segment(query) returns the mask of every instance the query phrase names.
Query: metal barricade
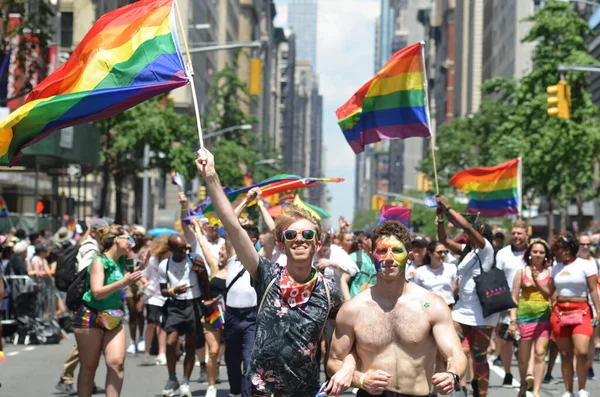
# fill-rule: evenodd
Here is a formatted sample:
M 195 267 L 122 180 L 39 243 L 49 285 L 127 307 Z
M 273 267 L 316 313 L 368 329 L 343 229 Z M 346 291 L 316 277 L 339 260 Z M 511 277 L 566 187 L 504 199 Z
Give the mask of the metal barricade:
M 18 316 L 25 316 L 47 320 L 55 320 L 58 295 L 53 280 L 40 279 L 36 279 L 26 276 L 8 275 L 4 277 L 7 282 L 8 288 L 7 294 L 8 298 L 3 307 L 2 322 L 14 322 Z

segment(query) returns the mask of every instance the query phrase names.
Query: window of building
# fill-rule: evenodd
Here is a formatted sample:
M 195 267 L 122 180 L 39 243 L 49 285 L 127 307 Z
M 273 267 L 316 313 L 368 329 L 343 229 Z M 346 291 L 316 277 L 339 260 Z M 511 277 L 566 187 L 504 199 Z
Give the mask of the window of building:
M 73 41 L 73 12 L 61 12 L 61 46 L 67 48 L 72 47 Z

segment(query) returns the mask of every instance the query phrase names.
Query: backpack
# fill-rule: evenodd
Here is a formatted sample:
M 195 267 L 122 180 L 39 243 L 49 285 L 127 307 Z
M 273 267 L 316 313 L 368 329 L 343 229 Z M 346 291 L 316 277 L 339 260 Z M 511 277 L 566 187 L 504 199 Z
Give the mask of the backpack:
M 87 283 L 87 274 L 89 266 L 77 273 L 75 278 L 68 288 L 66 295 L 65 303 L 68 309 L 72 311 L 77 311 L 81 305 L 83 297 L 88 288 Z
M 77 256 L 79 249 L 79 244 L 71 245 L 63 251 L 63 253 L 58 258 L 54 278 L 55 285 L 58 290 L 66 293 L 77 276 L 77 271 L 78 267 Z

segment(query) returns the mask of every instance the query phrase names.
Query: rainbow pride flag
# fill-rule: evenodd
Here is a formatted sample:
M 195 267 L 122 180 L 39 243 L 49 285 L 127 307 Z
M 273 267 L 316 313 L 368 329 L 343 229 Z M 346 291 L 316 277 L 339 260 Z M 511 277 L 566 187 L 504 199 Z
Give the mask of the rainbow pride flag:
M 9 212 L 4 199 L 1 196 L 0 199 L 0 218 L 8 217 L 9 216 Z
M 380 219 L 378 225 L 382 224 L 385 221 L 391 220 L 400 222 L 408 228 L 410 224 L 411 209 L 399 206 L 383 205 L 380 214 Z
M 366 145 L 384 140 L 397 139 L 403 139 L 411 137 L 431 137 L 426 88 L 426 79 L 424 59 L 424 43 L 417 43 L 401 50 L 394 54 L 388 62 L 374 77 L 365 84 L 341 107 L 336 112 L 338 122 L 348 142 L 356 154 L 364 151 Z
M 212 312 L 208 315 L 208 319 L 212 330 L 217 331 L 223 328 L 225 323 L 224 318 L 225 308 L 223 304 L 223 300 L 221 298 L 217 298 L 217 299 L 213 304 Z
M 470 200 L 467 209 L 467 213 L 478 213 L 484 217 L 495 217 L 514 216 L 519 214 L 520 204 L 521 178 L 521 160 L 519 158 L 491 167 L 481 167 L 464 170 L 454 175 L 450 180 L 449 183 L 469 196 Z
M 40 83 L 29 95 L 24 105 L 0 122 L 0 164 L 14 164 L 20 159 L 22 149 L 44 138 L 57 129 L 111 117 L 155 96 L 185 85 L 188 81 L 178 43 L 176 30 L 173 0 L 141 0 L 108 13 L 101 17 L 82 40 L 66 63 Z
M 173 170 L 171 172 L 172 184 L 177 185 L 183 192 L 184 188 L 183 179 L 179 173 Z

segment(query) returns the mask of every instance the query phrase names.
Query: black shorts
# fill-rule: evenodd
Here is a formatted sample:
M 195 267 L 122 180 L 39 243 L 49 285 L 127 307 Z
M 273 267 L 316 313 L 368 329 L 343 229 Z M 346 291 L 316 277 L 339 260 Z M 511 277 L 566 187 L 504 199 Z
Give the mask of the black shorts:
M 147 315 L 146 316 L 148 324 L 155 324 L 160 326 L 164 326 L 164 321 L 165 323 L 166 317 L 164 307 L 154 305 L 146 304 Z
M 509 324 L 506 324 L 502 323 L 499 328 L 498 333 L 499 336 L 502 340 L 511 342 L 515 340 L 514 336 L 509 333 L 508 332 Z
M 173 299 L 166 303 L 167 307 L 167 316 L 164 328 L 167 333 L 177 332 L 180 335 L 197 335 L 199 328 L 201 331 L 202 327 L 200 322 L 201 316 L 199 305 L 195 300 L 181 300 Z
M 420 396 L 408 394 L 392 392 L 390 391 L 385 391 L 381 394 L 377 396 L 384 397 L 430 397 L 431 395 L 432 394 L 424 395 L 420 395 Z M 366 391 L 362 389 L 359 389 L 356 395 L 358 397 L 367 397 L 374 396 L 370 394 Z

